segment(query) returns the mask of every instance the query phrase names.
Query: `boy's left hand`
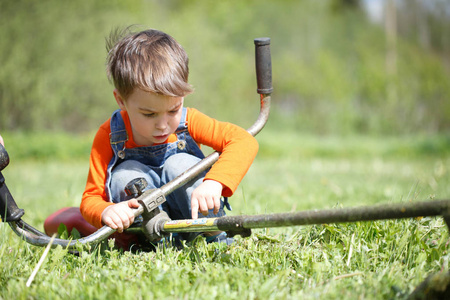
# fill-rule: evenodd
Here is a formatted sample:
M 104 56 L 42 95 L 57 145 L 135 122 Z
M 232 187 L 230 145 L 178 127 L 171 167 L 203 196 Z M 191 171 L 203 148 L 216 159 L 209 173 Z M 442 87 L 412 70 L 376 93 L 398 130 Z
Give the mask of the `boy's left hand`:
M 209 212 L 208 209 L 214 209 L 214 214 L 217 214 L 219 211 L 221 202 L 220 200 L 223 188 L 222 184 L 216 181 L 212 180 L 206 180 L 198 186 L 193 192 L 191 196 L 191 213 L 192 219 L 197 219 L 199 210 L 204 216 L 207 216 Z

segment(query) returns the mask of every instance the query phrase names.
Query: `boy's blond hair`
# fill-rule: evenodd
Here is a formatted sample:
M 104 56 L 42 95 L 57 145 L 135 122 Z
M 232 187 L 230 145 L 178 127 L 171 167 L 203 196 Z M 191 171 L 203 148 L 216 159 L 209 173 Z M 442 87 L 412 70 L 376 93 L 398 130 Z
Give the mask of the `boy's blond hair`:
M 107 49 L 108 53 L 107 62 L 107 71 L 108 77 L 123 98 L 126 99 L 133 91 L 136 88 L 146 91 L 169 96 L 183 97 L 193 92 L 193 88 L 188 82 L 189 69 L 188 66 L 188 56 L 180 44 L 169 35 L 157 30 L 150 29 L 135 33 L 131 32 L 130 27 L 123 30 L 114 30 L 107 41 Z

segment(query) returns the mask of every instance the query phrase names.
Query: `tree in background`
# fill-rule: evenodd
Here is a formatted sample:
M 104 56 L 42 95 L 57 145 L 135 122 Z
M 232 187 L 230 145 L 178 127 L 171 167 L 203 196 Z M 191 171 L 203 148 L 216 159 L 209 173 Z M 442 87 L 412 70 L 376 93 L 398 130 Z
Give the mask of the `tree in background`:
M 381 133 L 398 134 L 418 132 L 434 133 L 447 131 L 450 126 L 449 49 L 449 3 L 443 0 L 427 1 L 362 0 L 292 1 L 249 0 L 230 3 L 225 1 L 217 2 L 168 0 L 164 1 L 104 0 L 78 2 L 17 0 L 0 2 L 0 62 L 0 130 L 46 130 L 93 131 L 116 106 L 111 95 L 112 86 L 108 83 L 104 71 L 104 38 L 113 27 L 139 24 L 167 31 L 183 44 L 190 57 L 191 80 L 197 91 L 186 99 L 187 105 L 195 105 L 216 118 L 247 126 L 254 116 L 255 82 L 252 39 L 266 35 L 272 38 L 272 49 L 274 92 L 273 114 L 268 126 L 328 134 L 361 133 Z M 383 17 L 380 24 L 372 23 L 366 15 L 368 3 L 394 4 L 396 21 L 385 27 Z M 419 15 L 422 21 L 416 22 Z

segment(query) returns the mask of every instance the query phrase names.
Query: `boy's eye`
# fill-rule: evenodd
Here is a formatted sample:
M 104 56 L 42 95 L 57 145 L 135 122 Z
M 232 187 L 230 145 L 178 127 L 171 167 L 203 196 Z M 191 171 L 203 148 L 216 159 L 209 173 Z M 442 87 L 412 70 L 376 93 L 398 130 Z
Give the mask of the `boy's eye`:
M 146 117 L 151 118 L 156 116 L 156 114 L 152 113 L 148 113 L 150 114 L 142 114 Z
M 176 108 L 171 111 L 169 111 L 170 114 L 174 114 L 178 113 L 181 108 L 181 106 Z

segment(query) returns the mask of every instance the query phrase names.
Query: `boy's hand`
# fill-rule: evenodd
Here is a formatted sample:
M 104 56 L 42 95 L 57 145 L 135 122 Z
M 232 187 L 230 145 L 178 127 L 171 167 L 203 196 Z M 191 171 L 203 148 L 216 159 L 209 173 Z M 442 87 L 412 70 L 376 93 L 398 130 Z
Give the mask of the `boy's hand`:
M 126 230 L 134 221 L 134 214 L 132 208 L 138 208 L 140 205 L 136 199 L 132 199 L 130 200 L 118 203 L 117 204 L 108 206 L 102 213 L 102 222 L 106 225 L 116 230 L 121 234 L 125 228 Z
M 214 209 L 214 214 L 218 214 L 220 207 L 220 200 L 223 187 L 221 183 L 213 180 L 206 180 L 196 188 L 193 192 L 191 196 L 191 213 L 192 219 L 197 219 L 199 210 L 205 217 L 209 213 L 208 210 L 210 209 Z

